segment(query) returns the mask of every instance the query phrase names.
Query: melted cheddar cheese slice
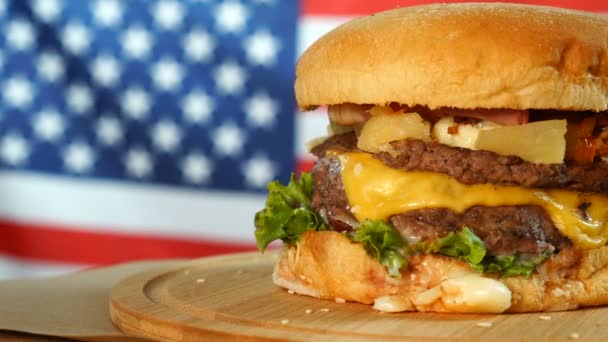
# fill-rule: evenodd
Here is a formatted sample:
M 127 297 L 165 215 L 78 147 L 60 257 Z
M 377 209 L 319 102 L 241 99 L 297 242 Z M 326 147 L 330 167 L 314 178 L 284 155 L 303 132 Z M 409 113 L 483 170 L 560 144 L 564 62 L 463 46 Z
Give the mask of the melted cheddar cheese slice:
M 393 169 L 373 158 L 370 154 L 358 152 L 350 152 L 338 156 L 342 166 L 342 176 L 344 187 L 353 214 L 360 222 L 366 219 L 375 220 L 384 220 L 393 215 L 413 210 L 429 208 L 447 208 L 460 213 L 475 205 L 489 206 L 539 205 L 543 207 L 551 218 L 557 228 L 577 245 L 583 248 L 595 248 L 605 245 L 608 240 L 608 229 L 605 224 L 608 219 L 608 197 L 603 195 L 582 193 L 565 190 L 550 190 L 532 189 L 510 186 L 498 186 L 490 184 L 465 185 L 444 174 L 427 172 L 412 172 Z M 590 204 L 586 210 L 587 214 L 584 218 L 578 207 L 583 203 Z

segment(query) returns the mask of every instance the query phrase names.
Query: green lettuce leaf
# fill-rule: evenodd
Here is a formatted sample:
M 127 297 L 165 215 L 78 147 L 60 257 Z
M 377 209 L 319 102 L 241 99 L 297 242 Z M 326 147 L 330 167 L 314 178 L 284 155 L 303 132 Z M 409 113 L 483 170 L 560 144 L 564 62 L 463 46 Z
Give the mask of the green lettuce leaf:
M 375 221 L 365 220 L 356 230 L 353 240 L 362 244 L 369 255 L 378 260 L 387 270 L 391 276 L 399 278 L 401 277 L 400 269 L 407 265 L 405 243 L 398 231 L 391 225 L 382 221 Z
M 515 255 L 503 256 L 498 256 L 487 258 L 484 271 L 490 273 L 500 273 L 502 277 L 507 277 L 521 275 L 529 277 L 536 267 L 538 265 L 545 261 L 552 253 L 546 252 L 536 256 Z
M 473 269 L 483 273 L 499 273 L 503 277 L 507 277 L 520 275 L 529 276 L 536 267 L 547 259 L 552 254 L 547 252 L 537 256 L 515 255 L 495 256 L 489 255 L 482 240 L 478 237 L 468 228 L 464 227 L 460 232 L 456 233 L 452 232 L 445 236 L 436 240 L 429 244 L 423 246 L 423 253 L 437 253 L 457 258 L 468 262 Z
M 385 266 L 390 275 L 394 277 L 400 277 L 402 268 L 407 266 L 407 257 L 412 254 L 419 253 L 427 254 L 436 253 L 460 259 L 467 262 L 472 268 L 481 273 L 498 273 L 503 277 L 508 277 L 520 275 L 529 276 L 536 267 L 547 259 L 552 254 L 547 252 L 538 256 L 519 255 L 497 256 L 488 255 L 484 242 L 467 227 L 458 232 L 452 232 L 431 242 L 408 245 L 397 230 L 389 223 L 382 221 L 372 221 L 366 220 L 358 227 L 352 239 L 357 242 L 362 243 L 369 256 L 379 260 L 381 264 Z
M 474 234 L 471 230 L 465 227 L 458 233 L 451 232 L 447 235 L 434 241 L 427 246 L 425 253 L 437 253 L 457 258 L 466 261 L 476 270 L 481 272 L 485 269 L 482 263 L 487 251 L 482 240 Z
M 297 181 L 293 173 L 287 186 L 282 185 L 279 181 L 270 182 L 267 187 L 269 193 L 264 209 L 256 213 L 254 223 L 256 228 L 255 235 L 259 250 L 263 252 L 270 243 L 276 240 L 282 240 L 287 243 L 296 243 L 304 232 L 308 230 L 327 230 L 327 226 L 322 218 L 311 209 L 310 205 L 313 185 L 312 174 L 303 172 Z

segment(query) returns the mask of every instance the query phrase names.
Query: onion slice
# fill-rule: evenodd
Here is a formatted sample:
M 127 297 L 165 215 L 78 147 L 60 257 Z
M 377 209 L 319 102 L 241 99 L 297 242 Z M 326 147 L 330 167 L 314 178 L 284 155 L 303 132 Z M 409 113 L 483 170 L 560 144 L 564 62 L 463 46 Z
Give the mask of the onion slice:
M 366 106 L 348 103 L 343 103 L 345 104 L 331 105 L 328 108 L 328 113 L 330 121 L 335 124 L 348 126 L 363 123 L 369 119 L 370 115 L 367 111 L 370 106 Z

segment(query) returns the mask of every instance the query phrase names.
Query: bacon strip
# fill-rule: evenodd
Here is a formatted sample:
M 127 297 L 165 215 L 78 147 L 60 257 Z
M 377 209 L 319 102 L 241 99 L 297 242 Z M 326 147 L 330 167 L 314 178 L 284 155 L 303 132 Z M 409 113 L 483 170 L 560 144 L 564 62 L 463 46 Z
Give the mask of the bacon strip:
M 424 106 L 412 106 L 400 105 L 396 103 L 391 103 L 390 106 L 393 111 L 416 112 L 432 122 L 438 121 L 440 117 L 446 116 L 450 116 L 481 119 L 497 123 L 501 125 L 520 125 L 528 123 L 529 119 L 529 110 L 501 109 L 472 109 L 440 108 L 435 110 L 431 110 Z M 329 106 L 328 111 L 329 117 L 332 122 L 342 125 L 351 125 L 363 123 L 370 117 L 368 110 L 373 106 L 369 105 L 360 105 L 345 103 L 346 104 L 334 105 Z
M 480 119 L 493 122 L 502 125 L 520 125 L 528 123 L 529 119 L 529 110 L 501 109 L 475 109 L 473 110 L 463 109 L 443 108 L 437 110 L 444 116 L 467 117 Z

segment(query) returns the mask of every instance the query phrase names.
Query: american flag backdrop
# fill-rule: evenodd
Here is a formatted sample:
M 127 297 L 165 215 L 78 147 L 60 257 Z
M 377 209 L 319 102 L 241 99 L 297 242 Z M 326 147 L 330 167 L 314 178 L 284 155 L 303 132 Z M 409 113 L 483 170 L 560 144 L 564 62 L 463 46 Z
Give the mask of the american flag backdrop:
M 305 142 L 323 134 L 328 120 L 323 112 L 297 113 L 293 90 L 296 57 L 319 36 L 352 17 L 391 8 L 427 3 L 434 1 L 262 0 L 0 0 L 0 149 L 0 277 L 58 273 L 88 267 L 148 258 L 193 257 L 255 249 L 253 234 L 253 215 L 265 205 L 265 184 L 276 178 L 285 182 L 292 171 L 308 169 L 313 162 L 305 149 Z M 541 0 L 513 2 L 560 6 L 608 13 L 608 1 Z

